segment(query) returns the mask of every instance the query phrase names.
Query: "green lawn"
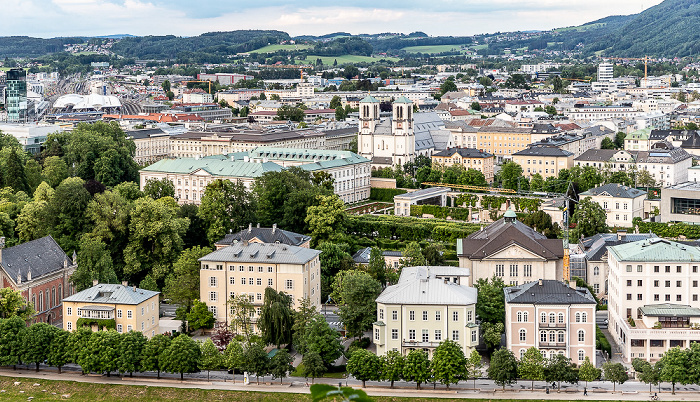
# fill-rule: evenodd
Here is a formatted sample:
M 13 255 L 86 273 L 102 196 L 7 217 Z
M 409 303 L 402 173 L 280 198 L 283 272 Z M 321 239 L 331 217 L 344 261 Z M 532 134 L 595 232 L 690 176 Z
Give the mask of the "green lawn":
M 311 48 L 311 45 L 307 45 L 303 44 L 296 45 L 288 44 L 289 45 L 273 44 L 275 45 L 270 45 L 254 50 L 248 53 L 273 53 L 279 51 L 285 50 L 287 51 L 302 50 L 306 49 Z
M 401 49 L 409 53 L 427 53 L 432 54 L 445 52 L 460 51 L 463 45 L 455 44 L 453 45 L 436 45 L 420 46 L 416 46 L 406 47 Z
M 338 65 L 353 63 L 363 63 L 361 62 L 371 63 L 378 62 L 383 59 L 393 61 L 399 61 L 399 58 L 389 57 L 371 57 L 355 55 L 345 55 L 334 57 L 318 56 L 312 55 L 308 55 L 305 60 L 296 60 L 296 64 L 307 64 L 311 63 L 315 64 L 316 60 L 319 58 L 321 59 L 324 65 L 333 65 L 335 60 L 337 60 Z

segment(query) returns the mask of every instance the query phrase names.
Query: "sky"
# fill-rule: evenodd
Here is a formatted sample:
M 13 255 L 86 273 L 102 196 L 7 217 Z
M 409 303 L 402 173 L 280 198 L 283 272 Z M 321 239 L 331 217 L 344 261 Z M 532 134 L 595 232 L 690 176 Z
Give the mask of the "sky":
M 320 35 L 341 31 L 353 34 L 368 33 L 423 31 L 429 35 L 452 35 L 457 36 L 523 30 L 541 30 L 578 25 L 611 15 L 633 14 L 660 3 L 661 0 L 545 0 L 391 0 L 377 1 L 366 0 L 348 1 L 308 0 L 301 2 L 290 0 L 260 0 L 256 1 L 218 0 L 0 0 L 0 8 L 4 15 L 0 24 L 0 36 L 12 36 L 16 35 L 41 37 L 110 35 L 114 34 L 194 36 L 206 32 L 245 29 L 275 29 L 287 32 L 291 35 Z

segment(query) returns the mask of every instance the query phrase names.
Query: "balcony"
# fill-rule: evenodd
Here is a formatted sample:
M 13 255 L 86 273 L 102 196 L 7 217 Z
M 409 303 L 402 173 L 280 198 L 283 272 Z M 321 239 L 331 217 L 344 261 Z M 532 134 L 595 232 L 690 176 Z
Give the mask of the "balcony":
M 539 328 L 559 328 L 563 329 L 566 328 L 566 323 L 548 323 L 550 322 L 544 323 L 540 322 L 539 324 Z
M 433 342 L 429 341 L 425 342 L 416 340 L 403 340 L 402 343 L 402 347 L 425 348 L 435 348 L 439 346 L 441 342 L 439 341 L 435 341 Z
M 539 345 L 540 348 L 562 348 L 566 347 L 566 342 L 540 342 Z

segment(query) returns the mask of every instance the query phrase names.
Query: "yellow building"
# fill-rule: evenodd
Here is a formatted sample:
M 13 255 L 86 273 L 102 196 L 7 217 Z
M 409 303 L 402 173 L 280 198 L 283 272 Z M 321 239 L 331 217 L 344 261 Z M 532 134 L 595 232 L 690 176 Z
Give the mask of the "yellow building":
M 113 323 L 117 332 L 121 333 L 133 331 L 141 331 L 146 337 L 151 337 L 159 333 L 159 292 L 116 284 L 99 284 L 95 282 L 94 286 L 63 299 L 63 328 L 68 331 L 72 331 L 82 325 L 91 327 L 94 331 L 104 326 L 111 327 Z
M 312 305 L 320 309 L 321 305 L 320 280 L 320 251 L 312 249 L 277 243 L 259 243 L 244 241 L 217 250 L 199 259 L 201 263 L 200 276 L 200 300 L 205 302 L 217 321 L 229 323 L 230 319 L 227 309 L 227 300 L 240 295 L 247 295 L 256 308 L 256 313 L 252 319 L 254 331 L 256 321 L 260 314 L 264 298 L 265 289 L 269 287 L 289 294 L 296 305 L 299 299 L 308 298 Z
M 484 151 L 495 155 L 499 162 L 505 159 L 510 159 L 511 155 L 521 150 L 526 149 L 531 142 L 532 132 L 531 128 L 486 126 L 479 129 L 477 148 Z
M 459 165 L 467 169 L 473 169 L 479 171 L 484 174 L 486 181 L 490 183 L 493 182 L 494 174 L 494 155 L 472 148 L 465 148 L 458 147 L 447 149 L 431 155 L 433 166 L 441 166 L 446 168 L 455 165 Z
M 513 161 L 521 166 L 523 170 L 523 176 L 528 178 L 537 173 L 538 173 L 545 179 L 548 177 L 558 177 L 560 170 L 565 169 L 569 169 L 573 166 L 574 154 L 570 152 L 554 147 L 548 147 L 540 146 L 538 147 L 531 147 L 513 154 Z

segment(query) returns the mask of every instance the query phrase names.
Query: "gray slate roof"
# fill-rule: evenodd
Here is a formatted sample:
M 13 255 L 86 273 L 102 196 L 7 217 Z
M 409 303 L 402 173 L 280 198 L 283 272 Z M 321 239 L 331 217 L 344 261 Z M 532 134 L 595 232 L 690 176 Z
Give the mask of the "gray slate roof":
M 474 148 L 469 148 L 453 147 L 433 154 L 432 156 L 447 157 L 451 157 L 456 153 L 465 158 L 490 158 L 494 156 L 493 154 L 487 153 Z
M 137 305 L 159 294 L 160 292 L 153 291 L 132 287 L 124 286 L 120 284 L 99 284 L 90 288 L 63 299 L 63 301 L 72 302 L 82 302 L 101 303 L 120 304 Z
M 442 279 L 438 279 L 437 276 L 468 276 L 469 272 L 466 268 L 446 267 L 409 267 L 403 268 L 399 282 L 395 285 L 387 287 L 376 299 L 376 303 L 390 304 L 433 305 L 468 305 L 475 304 L 477 300 L 477 289 L 453 283 L 447 283 Z M 461 270 L 459 275 L 454 274 L 456 270 Z
M 0 250 L 1 256 L 0 265 L 10 279 L 16 283 L 18 276 L 21 276 L 21 282 L 27 281 L 27 273 L 31 271 L 31 277 L 33 281 L 60 270 L 64 268 L 64 261 L 67 261 L 68 265 L 73 265 L 72 261 L 65 253 L 50 235 L 45 237 L 27 242 L 19 245 Z
M 205 262 L 209 261 L 216 262 L 255 262 L 273 264 L 305 264 L 320 254 L 322 251 L 283 244 L 269 243 L 236 243 L 232 245 L 215 251 L 199 259 L 199 261 Z
M 530 282 L 521 285 L 508 287 L 504 289 L 506 303 L 523 304 L 596 304 L 595 300 L 587 288 L 579 287 L 575 289 L 571 288 L 568 284 L 554 280 L 543 280 L 541 281 Z
M 352 257 L 355 263 L 362 264 L 368 264 L 369 262 L 372 247 L 367 247 L 359 250 L 355 253 Z M 386 251 L 382 251 L 382 255 L 385 257 L 402 257 L 403 255 L 401 251 L 384 250 Z
M 312 237 L 280 229 L 275 225 L 271 228 L 262 228 L 249 225 L 249 228 L 236 233 L 229 233 L 222 239 L 215 243 L 217 246 L 233 244 L 237 242 L 247 241 L 256 238 L 264 243 L 279 243 L 289 245 L 298 246 L 310 240 Z
M 645 191 L 634 188 L 629 187 L 621 184 L 615 183 L 609 183 L 592 189 L 591 189 L 579 194 L 579 197 L 592 196 L 597 196 L 607 192 L 611 197 L 624 198 L 635 198 L 646 195 Z
M 556 147 L 550 146 L 533 146 L 517 152 L 512 155 L 525 156 L 534 156 L 557 157 L 569 157 L 575 155 L 570 152 Z

